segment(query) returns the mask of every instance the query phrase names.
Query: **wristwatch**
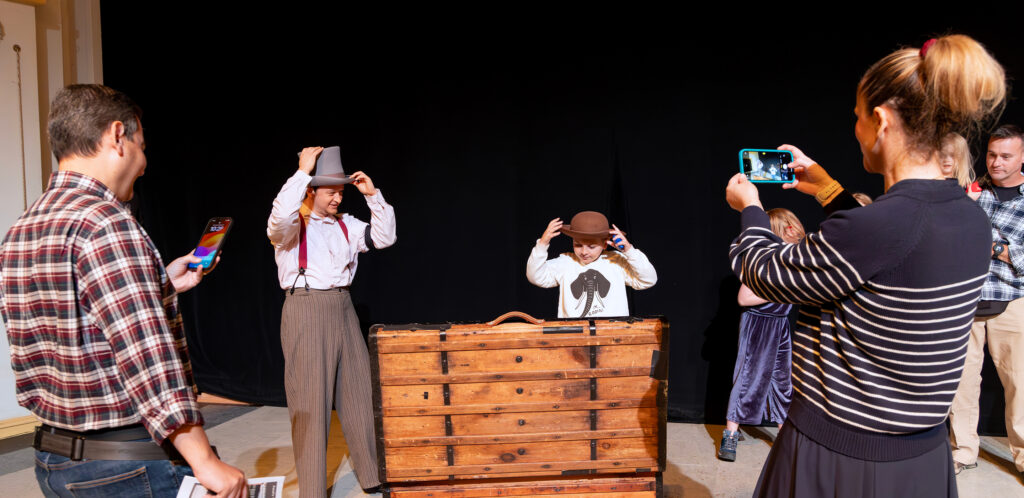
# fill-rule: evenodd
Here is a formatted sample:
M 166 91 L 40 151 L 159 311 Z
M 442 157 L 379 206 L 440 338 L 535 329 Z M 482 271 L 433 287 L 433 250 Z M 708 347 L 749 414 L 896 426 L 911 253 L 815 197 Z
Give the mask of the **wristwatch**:
M 992 251 L 993 249 L 992 259 L 998 259 L 1000 255 L 1004 252 L 1005 248 L 1004 244 L 999 243 L 995 243 L 993 246 Z

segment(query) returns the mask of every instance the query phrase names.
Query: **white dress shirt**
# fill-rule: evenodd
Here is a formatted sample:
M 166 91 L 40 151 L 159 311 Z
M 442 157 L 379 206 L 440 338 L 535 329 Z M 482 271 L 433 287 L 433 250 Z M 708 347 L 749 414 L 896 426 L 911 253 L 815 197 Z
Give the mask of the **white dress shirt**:
M 267 235 L 274 245 L 280 285 L 284 289 L 290 289 L 294 285 L 301 288 L 307 284 L 312 289 L 326 289 L 350 285 L 356 273 L 358 254 L 369 250 L 366 241 L 365 232 L 368 226 L 373 246 L 378 249 L 390 246 L 396 241 L 396 223 L 393 207 L 385 201 L 379 188 L 374 195 L 364 196 L 371 213 L 371 224 L 366 223 L 346 213 L 340 216 L 348 231 L 347 239 L 333 216 L 321 217 L 310 213 L 306 229 L 307 265 L 305 275 L 297 280 L 299 261 L 300 207 L 305 196 L 311 176 L 301 171 L 297 171 L 284 185 L 274 201 L 272 211 L 268 221 Z

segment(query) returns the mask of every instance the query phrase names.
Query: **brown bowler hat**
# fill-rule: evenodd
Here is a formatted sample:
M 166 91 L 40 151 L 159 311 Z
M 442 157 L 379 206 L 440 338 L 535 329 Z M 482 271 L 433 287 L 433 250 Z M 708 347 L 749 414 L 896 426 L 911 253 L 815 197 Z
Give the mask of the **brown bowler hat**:
M 610 238 L 610 227 L 607 219 L 603 214 L 593 211 L 584 211 L 575 215 L 569 224 L 561 227 L 560 232 L 574 239 L 591 240 L 589 239 L 606 240 Z

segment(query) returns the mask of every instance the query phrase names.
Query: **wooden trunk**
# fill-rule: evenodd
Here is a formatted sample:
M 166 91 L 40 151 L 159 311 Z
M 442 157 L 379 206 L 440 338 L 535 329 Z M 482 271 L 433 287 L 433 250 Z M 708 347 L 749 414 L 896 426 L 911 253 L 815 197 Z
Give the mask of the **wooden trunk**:
M 666 387 L 668 323 L 663 319 L 624 319 L 564 320 L 530 323 L 373 326 L 370 337 L 380 472 L 394 496 L 493 496 L 488 489 L 508 488 L 498 494 L 504 496 L 556 494 L 622 496 L 656 496 L 665 462 Z M 446 483 L 422 483 L 442 480 Z
M 450 481 L 427 483 L 390 483 L 384 493 L 385 498 L 423 498 L 452 497 L 467 498 L 504 496 L 525 497 L 556 495 L 564 497 L 586 496 L 596 498 L 652 498 L 662 496 L 662 482 L 660 473 L 610 475 L 610 477 L 584 476 L 574 478 L 562 477 L 544 477 Z

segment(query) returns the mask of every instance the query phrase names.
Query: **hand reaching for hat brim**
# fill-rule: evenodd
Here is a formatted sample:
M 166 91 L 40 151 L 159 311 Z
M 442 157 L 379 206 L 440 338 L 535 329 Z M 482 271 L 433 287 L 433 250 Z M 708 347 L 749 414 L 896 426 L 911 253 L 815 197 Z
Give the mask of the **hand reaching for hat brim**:
M 607 244 L 622 251 L 629 251 L 633 247 L 624 234 L 616 225 L 612 224 L 612 229 L 608 231 L 611 235 L 611 239 L 607 241 Z
M 540 242 L 543 244 L 549 244 L 552 239 L 560 234 L 560 231 L 563 225 L 561 218 L 556 218 L 551 220 L 540 238 Z
M 358 191 L 364 195 L 369 196 L 375 195 L 377 191 L 370 177 L 360 170 L 351 175 L 352 182 L 358 190 Z

